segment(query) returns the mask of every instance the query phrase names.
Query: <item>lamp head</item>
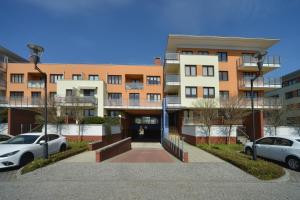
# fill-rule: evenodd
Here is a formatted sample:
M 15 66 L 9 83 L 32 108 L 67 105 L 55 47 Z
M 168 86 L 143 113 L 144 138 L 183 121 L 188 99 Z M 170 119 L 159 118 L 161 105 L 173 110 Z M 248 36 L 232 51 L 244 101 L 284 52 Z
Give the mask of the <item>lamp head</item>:
M 259 71 L 259 76 L 261 73 L 264 61 L 264 59 L 267 53 L 267 51 L 258 51 L 254 56 L 254 58 L 258 59 L 257 60 L 257 64 Z
M 40 62 L 40 58 L 43 52 L 44 52 L 44 48 L 38 45 L 32 44 L 28 44 L 27 47 L 29 48 L 30 52 L 30 60 L 36 65 Z

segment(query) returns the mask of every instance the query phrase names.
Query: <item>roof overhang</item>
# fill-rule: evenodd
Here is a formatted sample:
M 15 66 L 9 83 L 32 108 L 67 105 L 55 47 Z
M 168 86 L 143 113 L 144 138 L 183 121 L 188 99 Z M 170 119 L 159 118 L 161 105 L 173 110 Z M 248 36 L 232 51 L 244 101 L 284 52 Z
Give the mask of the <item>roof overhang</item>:
M 176 48 L 193 48 L 214 49 L 218 49 L 239 50 L 260 51 L 264 51 L 271 47 L 280 41 L 278 39 L 256 38 L 233 37 L 206 36 L 186 35 L 182 35 L 170 34 L 168 37 L 167 49 L 165 50 L 168 52 L 176 52 Z
M 11 51 L 0 45 L 0 55 L 3 55 L 8 57 L 8 62 L 15 63 L 28 63 L 28 60 L 18 55 Z

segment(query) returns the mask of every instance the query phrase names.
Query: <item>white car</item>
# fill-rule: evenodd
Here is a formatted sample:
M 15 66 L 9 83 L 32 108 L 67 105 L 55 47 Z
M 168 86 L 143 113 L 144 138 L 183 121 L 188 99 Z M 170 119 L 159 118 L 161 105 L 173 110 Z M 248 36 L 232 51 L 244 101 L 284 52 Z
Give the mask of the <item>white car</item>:
M 264 137 L 256 141 L 256 150 L 258 156 L 277 161 L 284 162 L 288 165 L 288 167 L 294 170 L 300 169 L 300 136 L 299 138 L 284 136 L 272 136 L 268 137 Z M 249 155 L 252 155 L 252 148 L 253 142 L 249 142 L 245 144 L 244 148 L 244 152 Z
M 8 140 L 12 138 L 13 136 L 6 134 L 0 134 L 0 143 L 1 143 Z
M 37 158 L 42 158 L 44 154 L 45 137 L 43 133 L 27 133 L 25 134 L 17 135 L 17 136 L 0 144 L 0 169 L 5 168 L 19 166 L 23 166 Z M 48 134 L 48 150 L 49 154 L 57 153 L 58 152 L 67 150 L 67 145 L 66 138 L 62 136 L 55 134 Z

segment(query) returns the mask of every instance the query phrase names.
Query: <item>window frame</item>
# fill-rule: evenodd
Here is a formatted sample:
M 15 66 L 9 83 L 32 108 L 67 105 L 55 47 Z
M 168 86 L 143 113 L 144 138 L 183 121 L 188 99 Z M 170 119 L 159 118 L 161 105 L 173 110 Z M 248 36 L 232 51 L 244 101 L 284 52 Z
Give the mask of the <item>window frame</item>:
M 11 74 L 10 75 L 10 83 L 19 84 L 24 83 L 24 74 L 18 73 L 13 73 Z
M 221 62 L 228 62 L 228 53 L 226 52 L 217 52 L 218 57 L 218 61 Z M 225 58 L 224 56 L 225 54 Z
M 56 84 L 58 82 L 56 81 L 63 80 L 64 80 L 64 75 L 62 74 L 50 74 L 50 81 L 49 79 L 50 83 L 52 83 Z
M 107 75 L 107 84 L 120 85 L 122 84 L 122 75 Z
M 185 65 L 185 76 L 193 77 L 197 76 L 197 66 L 195 65 Z M 194 68 L 194 73 L 196 74 L 192 74 L 192 68 Z M 188 73 L 190 74 L 187 74 L 187 70 L 188 68 Z
M 185 97 L 188 98 L 197 98 L 198 96 L 198 94 L 197 87 L 193 86 L 186 86 L 185 89 Z M 195 89 L 196 93 L 194 95 L 193 92 L 192 93 L 193 89 Z M 187 91 L 188 89 L 190 94 L 187 94 Z
M 90 81 L 99 81 L 99 75 L 95 74 L 89 74 L 88 78 L 89 78 Z M 97 77 L 97 79 L 94 78 Z M 93 77 L 92 79 L 90 78 Z
M 219 71 L 219 81 L 229 81 L 228 71 Z M 225 76 L 223 75 L 226 74 Z M 227 79 L 224 79 L 225 78 Z
M 215 75 L 214 70 L 214 66 L 212 65 L 203 65 L 202 68 L 202 76 L 210 77 L 214 77 L 214 73 Z M 212 69 L 212 74 L 208 73 L 211 71 L 208 69 Z
M 203 87 L 203 98 L 215 98 L 215 87 Z M 208 95 L 205 95 L 206 91 L 205 93 L 206 89 L 208 91 Z M 210 94 L 212 88 L 213 92 L 213 95 Z
M 161 101 L 161 94 L 159 93 L 147 93 L 147 101 L 150 102 L 157 102 Z
M 160 76 L 147 76 L 146 80 L 147 78 L 147 84 L 150 85 L 160 85 L 161 84 L 161 80 Z

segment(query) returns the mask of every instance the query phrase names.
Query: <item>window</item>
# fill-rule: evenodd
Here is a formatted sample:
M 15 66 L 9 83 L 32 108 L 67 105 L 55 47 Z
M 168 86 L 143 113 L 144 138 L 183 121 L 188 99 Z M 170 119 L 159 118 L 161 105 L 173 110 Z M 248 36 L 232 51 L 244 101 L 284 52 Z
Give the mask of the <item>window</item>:
M 284 146 L 292 146 L 293 142 L 287 139 L 281 138 L 276 138 L 275 141 L 275 145 Z
M 80 74 L 73 74 L 72 76 L 72 80 L 82 80 L 82 75 Z
M 134 123 L 137 124 L 150 124 L 154 125 L 155 124 L 159 124 L 159 119 L 157 117 L 143 116 L 141 117 L 135 117 L 134 119 Z
M 122 98 L 122 93 L 108 93 L 108 99 L 111 100 L 118 100 Z
M 185 89 L 185 93 L 187 98 L 196 98 L 197 96 L 197 87 L 186 87 Z
M 130 106 L 138 106 L 139 104 L 139 93 L 130 93 L 129 96 L 129 102 Z
M 228 71 L 219 71 L 219 80 L 222 81 L 228 81 Z
M 84 89 L 83 91 L 83 95 L 86 96 L 94 96 L 95 94 L 95 90 L 93 89 Z
M 95 116 L 95 114 L 94 109 L 85 109 L 84 112 L 84 116 L 87 117 L 91 116 Z
M 11 74 L 11 83 L 23 83 L 24 74 Z
M 89 80 L 99 81 L 97 80 L 99 80 L 99 76 L 97 75 L 89 75 Z
M 227 52 L 219 52 L 217 53 L 218 57 L 218 61 L 221 62 L 227 62 L 228 60 Z
M 220 91 L 219 95 L 220 93 L 220 98 L 223 99 L 228 99 L 229 97 L 229 91 Z
M 203 98 L 215 98 L 215 88 L 213 87 L 204 87 L 203 90 Z
M 202 70 L 203 71 L 202 75 L 205 76 L 214 76 L 214 66 L 209 66 L 203 65 Z
M 59 138 L 59 136 L 55 134 L 49 134 L 48 136 L 48 140 L 51 141 Z
M 257 144 L 268 145 L 273 145 L 274 143 L 274 138 L 269 137 L 261 139 L 256 142 Z
M 50 92 L 50 99 L 54 99 L 55 98 L 57 93 L 55 92 Z
M 41 92 L 31 92 L 31 97 L 34 98 L 40 98 L 41 96 Z
M 66 96 L 72 96 L 73 94 L 73 90 L 71 89 L 66 89 Z
M 63 74 L 50 74 L 50 83 L 57 83 L 58 80 L 63 80 Z
M 207 51 L 198 51 L 198 54 L 201 55 L 209 55 L 209 52 Z
M 2 142 L 10 139 L 12 137 L 10 137 L 6 135 L 0 135 L 0 142 Z
M 122 76 L 120 75 L 108 75 L 108 84 L 122 84 Z
M 290 92 L 285 93 L 285 98 L 288 99 L 293 98 L 293 92 L 292 91 Z
M 10 93 L 10 97 L 13 98 L 23 98 L 24 94 L 24 92 L 20 91 L 11 91 Z
M 247 98 L 251 98 L 251 91 L 245 91 L 244 94 L 245 97 Z M 256 98 L 258 97 L 258 91 L 253 91 L 253 95 L 255 99 Z
M 193 53 L 193 51 L 182 51 L 182 54 L 187 55 L 192 55 Z
M 196 66 L 194 65 L 185 65 L 185 75 L 188 76 L 196 76 L 197 72 L 196 74 Z
M 148 93 L 147 96 L 147 100 L 152 102 L 156 102 L 161 100 L 161 95 L 160 94 L 152 93 Z
M 147 76 L 147 84 L 155 85 L 159 85 L 160 83 L 160 76 Z

